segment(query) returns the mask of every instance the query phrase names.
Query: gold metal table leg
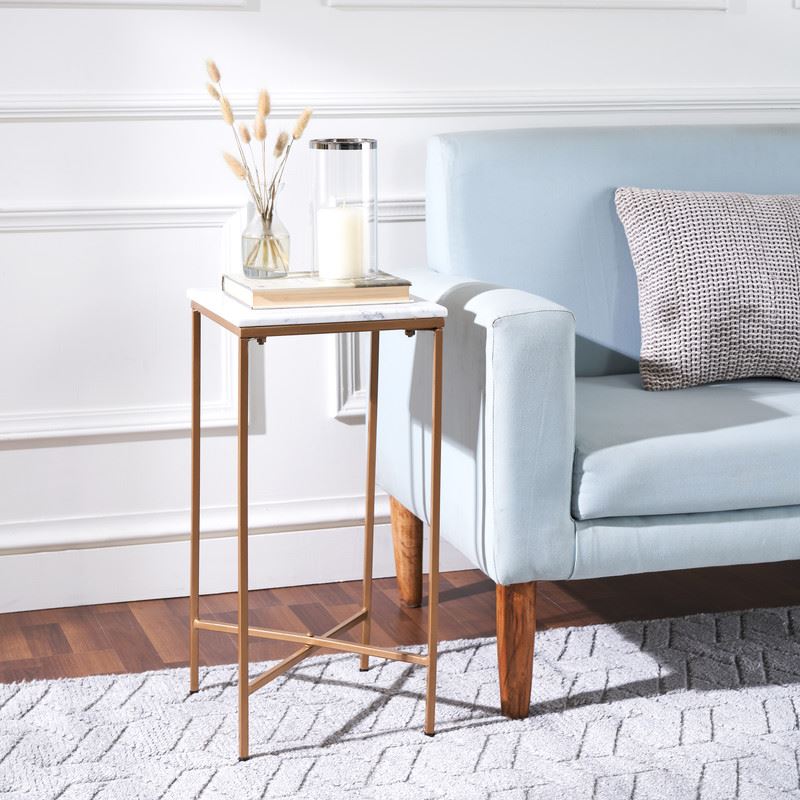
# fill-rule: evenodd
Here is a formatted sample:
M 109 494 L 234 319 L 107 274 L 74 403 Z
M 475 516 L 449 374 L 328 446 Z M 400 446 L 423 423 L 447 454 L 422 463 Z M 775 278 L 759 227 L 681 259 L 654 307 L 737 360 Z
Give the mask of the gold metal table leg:
M 238 373 L 238 614 L 236 625 L 204 621 L 199 618 L 200 510 L 200 451 L 201 313 L 193 307 L 192 316 L 191 478 L 190 586 L 190 692 L 197 692 L 199 684 L 199 630 L 219 630 L 238 634 L 239 759 L 246 760 L 249 756 L 249 694 L 293 666 L 319 647 L 359 653 L 361 670 L 369 668 L 369 656 L 394 659 L 427 666 L 427 680 L 424 732 L 429 736 L 434 734 L 438 643 L 439 547 L 440 507 L 443 327 L 434 328 L 431 460 L 431 491 L 428 639 L 427 655 L 423 656 L 370 646 L 370 625 L 374 544 L 374 520 L 379 348 L 380 329 L 371 329 L 371 341 L 365 523 L 363 606 L 361 610 L 320 637 L 268 629 L 250 628 L 248 608 L 249 573 L 248 568 L 248 430 L 249 338 L 239 332 Z M 249 678 L 249 635 L 299 643 L 303 648 L 250 683 Z M 362 622 L 362 643 L 358 646 L 330 636 Z
M 239 760 L 246 760 L 249 756 L 249 625 L 248 602 L 249 573 L 248 568 L 248 366 L 248 338 L 240 338 L 238 360 L 239 379 L 238 392 L 238 617 L 238 688 L 239 710 Z
M 428 612 L 428 666 L 424 733 L 430 736 L 434 735 L 438 644 L 438 602 L 439 580 L 439 538 L 441 447 L 442 387 L 442 370 L 443 328 L 434 329 L 432 418 L 431 437 L 431 501 Z
M 368 646 L 370 639 L 373 563 L 376 455 L 377 410 L 380 331 L 372 331 L 371 336 L 369 396 L 368 407 L 368 431 L 365 520 L 364 569 L 362 588 L 363 595 L 362 605 L 366 612 L 362 627 L 361 643 Z M 369 656 L 363 653 L 360 658 L 360 671 L 366 671 L 369 666 Z
M 190 540 L 190 602 L 189 617 L 190 637 L 189 650 L 190 680 L 190 693 L 197 692 L 199 687 L 199 631 L 194 624 L 199 617 L 199 554 L 200 478 L 200 436 L 201 316 L 198 311 L 192 310 L 192 373 L 191 406 L 191 511 Z

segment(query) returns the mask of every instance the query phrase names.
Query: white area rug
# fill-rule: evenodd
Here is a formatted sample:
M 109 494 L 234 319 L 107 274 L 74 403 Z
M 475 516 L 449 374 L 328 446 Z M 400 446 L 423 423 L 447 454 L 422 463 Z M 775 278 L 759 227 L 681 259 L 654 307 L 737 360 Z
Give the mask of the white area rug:
M 550 631 L 537 635 L 533 709 L 527 721 L 509 721 L 499 717 L 494 640 L 444 642 L 440 664 L 438 734 L 432 739 L 421 734 L 425 670 L 400 663 L 377 663 L 370 672 L 360 674 L 356 656 L 336 655 L 313 658 L 252 697 L 252 760 L 238 764 L 236 756 L 236 691 L 232 666 L 204 670 L 200 694 L 187 696 L 187 670 L 0 685 L 0 796 L 6 800 L 66 800 L 310 798 L 328 800 L 338 798 L 492 800 L 763 799 L 800 797 L 800 609 L 777 609 Z

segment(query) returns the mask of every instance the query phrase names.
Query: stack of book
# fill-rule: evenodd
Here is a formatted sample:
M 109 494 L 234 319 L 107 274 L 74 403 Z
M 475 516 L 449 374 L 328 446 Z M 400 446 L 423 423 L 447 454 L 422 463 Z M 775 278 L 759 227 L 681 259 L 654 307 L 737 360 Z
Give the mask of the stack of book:
M 254 279 L 239 275 L 225 274 L 222 280 L 223 291 L 253 309 L 282 308 L 308 306 L 352 305 L 408 302 L 410 298 L 410 281 L 383 272 L 379 272 L 370 277 L 330 281 L 320 280 L 311 273 L 297 273 L 287 277 L 268 279 Z

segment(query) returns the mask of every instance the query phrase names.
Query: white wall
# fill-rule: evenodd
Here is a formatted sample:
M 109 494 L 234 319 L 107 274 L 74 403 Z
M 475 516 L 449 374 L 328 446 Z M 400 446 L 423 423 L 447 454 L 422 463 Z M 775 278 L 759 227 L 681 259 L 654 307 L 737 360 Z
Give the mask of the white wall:
M 317 108 L 310 136 L 359 135 L 379 138 L 383 268 L 424 263 L 423 185 L 425 140 L 436 131 L 530 125 L 800 120 L 800 11 L 793 0 L 442 0 L 398 0 L 388 10 L 380 0 L 178 0 L 163 6 L 152 0 L 0 1 L 0 581 L 0 610 L 185 593 L 188 477 L 189 316 L 183 293 L 190 285 L 214 285 L 235 250 L 244 195 L 218 156 L 229 136 L 203 90 L 205 57 L 215 57 L 238 112 L 252 113 L 253 91 L 265 85 L 274 93 L 273 132 L 307 103 Z M 256 538 L 252 586 L 344 578 L 357 574 L 364 438 L 355 396 L 340 420 L 336 411 L 353 379 L 333 339 L 275 340 L 254 357 L 251 490 Z M 206 325 L 203 496 L 208 555 L 204 560 L 204 589 L 218 591 L 233 587 L 234 411 L 229 340 Z M 308 151 L 303 146 L 294 153 L 280 212 L 291 232 L 295 263 L 308 260 Z M 387 526 L 379 529 L 379 572 L 390 572 Z M 464 565 L 449 552 L 447 566 Z M 387 519 L 384 497 L 378 519 Z

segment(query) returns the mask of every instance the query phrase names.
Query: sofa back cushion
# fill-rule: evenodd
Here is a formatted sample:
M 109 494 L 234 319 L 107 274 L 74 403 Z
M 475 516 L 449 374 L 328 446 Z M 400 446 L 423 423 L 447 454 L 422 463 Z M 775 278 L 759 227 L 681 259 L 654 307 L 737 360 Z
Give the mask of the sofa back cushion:
M 640 333 L 636 278 L 625 235 L 614 208 L 614 191 L 619 186 L 646 186 L 677 190 L 745 192 L 757 194 L 800 194 L 800 126 L 725 126 L 538 129 L 457 133 L 435 136 L 429 144 L 427 178 L 427 226 L 429 267 L 440 272 L 463 275 L 536 293 L 571 309 L 576 317 L 576 373 L 585 376 L 635 372 L 638 368 Z

